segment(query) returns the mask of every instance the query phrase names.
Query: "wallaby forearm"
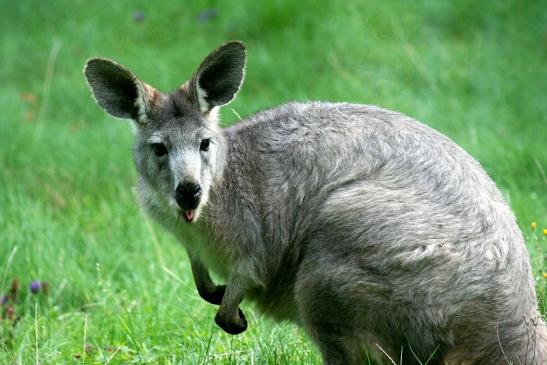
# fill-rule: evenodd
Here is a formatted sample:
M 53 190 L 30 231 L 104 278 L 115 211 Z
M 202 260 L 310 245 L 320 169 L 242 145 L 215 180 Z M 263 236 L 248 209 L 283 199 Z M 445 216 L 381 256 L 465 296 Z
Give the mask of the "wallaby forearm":
M 243 299 L 245 291 L 247 290 L 247 286 L 245 285 L 245 281 L 237 277 L 233 277 L 227 285 L 222 301 L 215 317 L 215 322 L 226 332 L 233 335 L 238 334 L 246 330 L 247 326 L 247 322 L 243 312 L 239 307 L 239 305 Z
M 188 254 L 191 265 L 192 272 L 195 284 L 199 294 L 201 298 L 210 303 L 216 305 L 220 305 L 226 289 L 226 285 L 216 285 L 211 278 L 208 270 L 198 258 L 189 253 Z
M 211 278 L 208 270 L 198 258 L 189 253 L 188 254 L 190 261 L 193 275 L 196 287 L 201 297 L 208 302 L 220 306 L 214 320 L 222 329 L 231 334 L 237 334 L 243 332 L 247 327 L 247 322 L 243 313 L 239 307 L 239 305 L 243 299 L 245 291 L 248 287 L 243 283 L 246 281 L 239 279 L 233 279 L 226 285 L 216 285 Z

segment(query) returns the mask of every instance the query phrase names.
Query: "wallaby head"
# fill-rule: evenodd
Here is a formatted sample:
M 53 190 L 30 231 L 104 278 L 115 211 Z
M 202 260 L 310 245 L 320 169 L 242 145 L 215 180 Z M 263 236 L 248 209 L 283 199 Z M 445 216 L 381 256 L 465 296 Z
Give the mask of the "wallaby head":
M 134 121 L 136 133 L 134 152 L 134 160 L 142 182 L 153 196 L 158 209 L 183 216 L 189 222 L 196 222 L 208 198 L 210 189 L 223 172 L 226 149 L 223 134 L 218 125 L 218 108 L 234 99 L 243 81 L 246 55 L 244 44 L 230 41 L 209 54 L 201 64 L 191 79 L 171 93 L 163 93 L 140 80 L 125 67 L 111 60 L 100 58 L 89 59 L 83 72 L 98 104 L 111 115 Z

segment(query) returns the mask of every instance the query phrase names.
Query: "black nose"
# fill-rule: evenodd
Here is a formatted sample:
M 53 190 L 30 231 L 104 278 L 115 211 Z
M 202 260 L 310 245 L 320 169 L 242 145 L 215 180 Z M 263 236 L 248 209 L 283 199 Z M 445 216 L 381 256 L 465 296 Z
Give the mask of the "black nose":
M 175 191 L 175 199 L 177 203 L 182 209 L 186 210 L 190 209 L 194 209 L 198 206 L 202 193 L 200 185 L 194 182 L 185 182 L 178 185 Z

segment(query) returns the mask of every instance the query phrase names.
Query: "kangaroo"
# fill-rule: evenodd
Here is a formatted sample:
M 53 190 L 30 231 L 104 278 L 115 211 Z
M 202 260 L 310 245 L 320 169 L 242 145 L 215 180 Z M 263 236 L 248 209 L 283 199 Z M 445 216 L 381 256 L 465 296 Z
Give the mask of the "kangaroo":
M 98 104 L 112 116 L 133 120 L 135 127 L 134 162 L 139 175 L 137 189 L 142 208 L 181 241 L 187 252 L 198 293 L 205 301 L 219 306 L 214 322 L 229 334 L 239 334 L 247 329 L 247 321 L 239 306 L 244 298 L 253 301 L 261 312 L 277 320 L 288 320 L 302 326 L 320 350 L 325 364 L 361 364 L 369 356 L 381 363 L 438 364 L 547 364 L 547 329 L 538 308 L 527 250 L 511 209 L 479 163 L 444 135 L 404 115 L 373 106 L 344 103 L 292 102 L 260 112 L 227 129 L 219 128 L 218 109 L 235 99 L 245 75 L 246 50 L 242 42 L 232 41 L 209 53 L 190 80 L 171 93 L 163 93 L 142 81 L 124 66 L 104 58 L 91 58 L 86 64 L 84 74 Z M 214 284 L 209 269 L 228 284 Z

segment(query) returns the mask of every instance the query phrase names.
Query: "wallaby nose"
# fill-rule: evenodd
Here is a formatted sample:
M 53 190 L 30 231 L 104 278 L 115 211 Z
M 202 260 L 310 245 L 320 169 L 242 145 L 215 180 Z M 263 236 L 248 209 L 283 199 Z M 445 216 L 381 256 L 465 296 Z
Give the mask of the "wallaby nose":
M 198 206 L 202 193 L 200 185 L 194 182 L 185 182 L 178 185 L 175 191 L 175 199 L 177 203 L 183 210 L 194 209 Z

